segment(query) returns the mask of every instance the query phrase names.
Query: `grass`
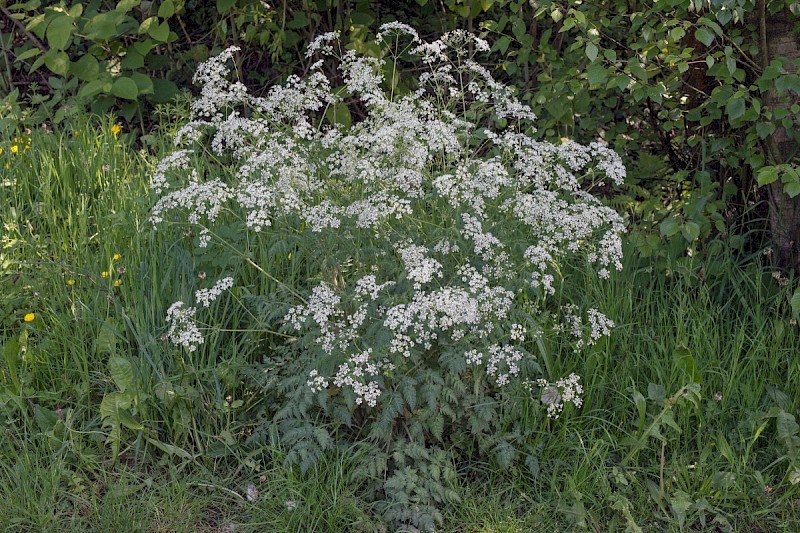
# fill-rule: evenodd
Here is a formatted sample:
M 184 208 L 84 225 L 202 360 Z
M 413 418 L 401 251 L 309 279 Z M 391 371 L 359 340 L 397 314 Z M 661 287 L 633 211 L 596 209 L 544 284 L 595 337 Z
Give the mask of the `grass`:
M 249 293 L 265 294 L 275 289 L 275 281 L 228 252 L 198 256 L 189 253 L 192 239 L 177 224 L 153 231 L 146 221 L 151 199 L 147 178 L 166 137 L 155 136 L 151 151 L 136 151 L 111 132 L 111 123 L 96 124 L 86 118 L 56 133 L 31 132 L 30 148 L 12 155 L 9 140 L 2 140 L 0 203 L 3 226 L 0 250 L 0 418 L 6 436 L 0 441 L 0 528 L 15 531 L 385 531 L 352 475 L 360 457 L 352 449 L 331 453 L 305 474 L 284 466 L 285 453 L 277 443 L 246 444 L 260 396 L 248 376 L 268 345 L 261 336 L 212 334 L 198 352 L 178 354 L 163 342 L 165 308 L 197 288 L 203 270 L 228 271 L 246 280 Z M 800 498 L 794 476 L 800 475 L 800 442 L 795 418 L 800 402 L 800 336 L 789 320 L 788 297 L 791 285 L 783 288 L 759 260 L 715 255 L 716 275 L 700 276 L 701 264 L 659 269 L 628 251 L 625 270 L 604 284 L 575 266 L 563 291 L 574 301 L 603 309 L 618 324 L 612 336 L 587 352 L 575 353 L 559 338 L 543 339 L 556 378 L 574 371 L 584 377 L 585 405 L 555 420 L 533 419 L 523 389 L 510 391 L 507 415 L 532 427 L 537 453 L 527 468 L 508 469 L 474 457 L 459 464 L 462 504 L 444 511 L 446 531 L 679 531 L 800 531 Z M 126 400 L 134 420 L 101 417 L 103 398 Z M 282 258 L 269 272 L 300 278 L 307 276 L 299 259 Z M 240 305 L 220 310 L 233 326 L 242 318 Z M 691 382 L 699 382 L 699 397 L 680 393 Z M 270 250 L 255 249 L 256 263 L 264 265 Z M 123 372 L 114 362 L 120 358 L 130 363 Z

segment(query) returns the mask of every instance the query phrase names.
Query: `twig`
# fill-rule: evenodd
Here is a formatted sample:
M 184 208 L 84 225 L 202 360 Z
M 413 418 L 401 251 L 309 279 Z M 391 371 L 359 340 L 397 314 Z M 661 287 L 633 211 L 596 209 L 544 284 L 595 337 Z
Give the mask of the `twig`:
M 21 31 L 26 34 L 33 44 L 43 51 L 47 51 L 47 48 L 37 37 L 27 30 L 23 23 L 12 16 L 5 6 L 0 5 L 0 12 L 14 24 Z

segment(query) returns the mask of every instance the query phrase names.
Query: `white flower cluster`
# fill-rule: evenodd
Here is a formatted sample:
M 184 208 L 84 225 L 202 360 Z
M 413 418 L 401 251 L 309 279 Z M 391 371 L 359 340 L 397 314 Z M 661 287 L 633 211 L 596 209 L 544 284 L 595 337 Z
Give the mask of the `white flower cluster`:
M 185 308 L 183 301 L 176 301 L 167 309 L 166 321 L 170 326 L 166 336 L 173 344 L 183 346 L 190 352 L 195 351 L 199 345 L 203 343 L 204 339 L 202 334 L 194 321 L 196 311 L 196 307 Z
M 578 340 L 575 345 L 577 350 L 593 345 L 602 337 L 610 335 L 611 331 L 615 326 L 614 322 L 606 317 L 605 315 L 595 308 L 591 308 L 587 311 L 588 331 L 588 336 L 585 320 L 579 315 L 577 305 L 570 304 L 562 307 L 564 318 L 564 322 L 555 328 L 562 331 L 566 330 Z
M 284 318 L 295 330 L 311 335 L 317 350 L 341 364 L 336 376 L 309 375 L 308 386 L 317 392 L 333 384 L 351 388 L 365 405 L 374 405 L 380 393 L 381 374 L 396 365 L 415 364 L 449 344 L 462 343 L 469 364 L 485 364 L 485 371 L 501 386 L 519 372 L 522 349 L 499 344 L 504 338 L 522 344 L 527 333 L 520 324 L 509 325 L 515 312 L 515 292 L 528 290 L 540 298 L 554 294 L 559 263 L 571 254 L 584 254 L 603 278 L 621 267 L 623 219 L 591 195 L 586 182 L 601 177 L 620 184 L 626 172 L 618 155 L 599 142 L 583 146 L 569 140 L 555 144 L 535 140 L 523 132 L 533 130 L 534 113 L 474 58 L 491 49 L 487 42 L 459 29 L 433 42 L 424 42 L 413 28 L 397 22 L 382 26 L 377 43 L 402 55 L 404 66 L 416 60 L 421 72 L 416 91 L 406 94 L 385 93 L 384 60 L 343 50 L 337 33 L 321 35 L 309 45 L 306 55 L 338 58 L 339 71 L 333 84 L 320 61 L 313 62 L 305 78 L 290 77 L 284 85 L 271 87 L 263 97 L 251 94 L 239 83 L 227 81 L 235 48 L 201 65 L 194 79 L 203 86 L 189 121 L 175 137 L 177 150 L 157 166 L 151 187 L 160 196 L 150 215 L 154 225 L 174 217 L 173 212 L 185 213 L 189 224 L 200 226 L 199 245 L 209 245 L 212 227 L 224 211 L 242 217 L 248 229 L 258 232 L 287 227 L 314 241 L 334 234 L 349 240 L 354 235 L 385 253 L 354 261 L 355 283 L 331 287 L 323 283 L 313 288 L 305 303 L 292 308 Z M 170 308 L 170 339 L 190 349 L 203 341 L 193 321 L 194 309 Z M 567 312 L 567 330 L 591 345 L 614 324 L 594 309 L 585 321 Z M 331 108 L 351 108 L 355 102 L 364 115 L 350 127 L 328 124 Z M 191 158 L 210 149 L 220 163 L 213 173 L 202 175 L 192 168 Z M 228 278 L 195 294 L 198 305 L 206 306 L 233 282 Z M 377 331 L 388 345 L 372 347 L 380 357 L 360 345 L 366 330 Z M 403 273 L 392 282 L 383 270 L 387 263 Z M 508 127 L 485 126 L 505 117 Z M 467 116 L 478 116 L 476 124 L 463 120 Z M 585 323 L 592 331 L 584 339 Z
M 170 326 L 165 336 L 169 340 L 176 345 L 182 346 L 191 352 L 196 350 L 198 346 L 204 342 L 204 337 L 195 322 L 196 307 L 185 307 L 185 303 L 181 301 L 176 301 L 167 309 L 166 321 Z M 195 292 L 195 299 L 197 303 L 207 308 L 226 290 L 230 289 L 233 285 L 233 278 L 227 277 L 217 281 L 214 286 L 208 289 L 200 289 Z
M 487 347 L 488 356 L 477 350 L 471 350 L 465 353 L 466 361 L 468 365 L 477 366 L 485 363 L 485 367 L 487 375 L 493 378 L 498 386 L 503 386 L 509 383 L 510 377 L 518 375 L 520 370 L 518 363 L 524 358 L 524 352 L 519 349 L 509 345 L 500 345 L 494 344 Z
M 541 402 L 547 406 L 547 417 L 557 419 L 562 412 L 565 404 L 571 403 L 576 407 L 580 407 L 583 403 L 581 396 L 583 393 L 583 389 L 580 383 L 580 377 L 572 372 L 568 377 L 560 379 L 551 384 L 546 380 L 540 379 L 535 382 L 541 388 Z
M 211 303 L 217 299 L 223 291 L 230 289 L 233 285 L 233 277 L 226 277 L 217 281 L 214 286 L 208 289 L 200 289 L 195 292 L 195 300 L 204 307 L 209 307 Z

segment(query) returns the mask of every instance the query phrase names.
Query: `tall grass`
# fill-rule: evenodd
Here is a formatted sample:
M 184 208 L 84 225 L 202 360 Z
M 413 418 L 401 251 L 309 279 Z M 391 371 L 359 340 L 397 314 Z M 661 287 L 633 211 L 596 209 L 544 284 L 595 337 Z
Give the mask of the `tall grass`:
M 305 475 L 282 466 L 282 452 L 276 444 L 245 445 L 261 398 L 252 373 L 280 339 L 257 332 L 211 332 L 198 352 L 180 354 L 162 340 L 166 307 L 202 285 L 202 272 L 230 272 L 241 280 L 232 300 L 218 310 L 230 331 L 253 322 L 248 310 L 253 297 L 273 293 L 280 282 L 301 283 L 318 274 L 307 269 L 308 262 L 264 238 L 215 254 L 193 255 L 193 238 L 175 224 L 153 231 L 146 220 L 152 202 L 147 179 L 167 136 L 152 136 L 150 151 L 129 147 L 124 132 L 114 135 L 111 123 L 79 118 L 60 132 L 32 131 L 28 149 L 10 153 L 11 138 L 0 140 L 0 210 L 3 225 L 0 250 L 0 416 L 5 432 L 0 448 L 0 527 L 33 531 L 76 530 L 215 531 L 238 530 L 377 530 L 381 528 L 350 479 L 358 456 L 345 449 Z M 628 250 L 624 271 L 601 284 L 579 266 L 571 267 L 562 290 L 569 298 L 602 308 L 618 324 L 611 338 L 577 354 L 559 337 L 546 338 L 529 350 L 549 359 L 551 379 L 574 371 L 584 376 L 585 405 L 552 421 L 534 416 L 539 406 L 522 387 L 509 393 L 505 414 L 509 424 L 526 424 L 536 437 L 528 468 L 507 469 L 467 456 L 459 466 L 465 495 L 463 505 L 447 511 L 447 531 L 668 530 L 797 531 L 800 527 L 796 478 L 800 461 L 795 419 L 800 401 L 800 335 L 789 321 L 788 292 L 764 266 L 722 254 L 708 260 L 726 262 L 713 278 L 679 268 L 658 270 Z M 120 424 L 120 454 L 115 458 L 99 408 L 104 397 L 121 391 L 120 378 L 109 365 L 115 356 L 131 363 L 132 421 Z M 679 393 L 692 382 L 700 384 L 697 404 Z M 227 230 L 232 238 L 242 239 L 233 216 Z M 128 523 L 119 522 L 122 512 L 133 512 Z M 260 495 L 247 498 L 251 483 Z

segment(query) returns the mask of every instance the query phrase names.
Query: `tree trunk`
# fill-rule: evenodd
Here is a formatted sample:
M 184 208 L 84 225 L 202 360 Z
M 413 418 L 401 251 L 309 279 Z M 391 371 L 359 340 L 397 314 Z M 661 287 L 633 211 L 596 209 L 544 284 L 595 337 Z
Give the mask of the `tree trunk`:
M 800 275 L 800 196 L 791 199 L 784 191 L 782 183 L 778 180 L 769 185 L 770 217 L 770 227 L 778 265 L 784 268 L 794 268 Z M 766 45 L 767 55 L 763 58 L 766 65 L 773 58 L 784 57 L 786 69 L 793 74 L 797 69 L 792 62 L 800 58 L 800 35 L 793 29 L 796 19 L 786 8 L 776 14 L 768 14 L 764 8 L 765 0 L 761 0 L 761 46 Z M 770 164 L 790 163 L 793 159 L 797 162 L 798 145 L 783 127 L 779 126 L 768 141 Z M 793 103 L 800 102 L 800 96 L 791 93 L 791 102 L 780 102 L 777 93 L 773 90 L 768 93 L 765 99 L 766 107 L 773 108 L 780 106 L 788 107 Z

